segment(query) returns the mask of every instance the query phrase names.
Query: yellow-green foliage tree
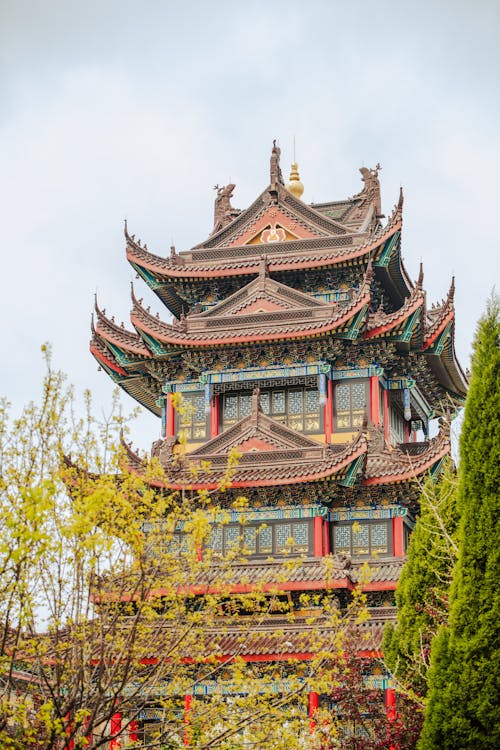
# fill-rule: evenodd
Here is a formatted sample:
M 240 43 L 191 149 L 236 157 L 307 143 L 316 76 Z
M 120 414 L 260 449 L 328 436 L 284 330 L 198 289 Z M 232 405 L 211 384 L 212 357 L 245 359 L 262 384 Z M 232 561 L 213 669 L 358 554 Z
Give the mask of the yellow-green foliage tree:
M 61 373 L 52 371 L 49 353 L 41 403 L 29 403 L 18 419 L 11 419 L 7 403 L 1 402 L 0 421 L 0 747 L 12 750 L 107 746 L 111 739 L 120 739 L 123 748 L 134 739 L 137 717 L 153 711 L 157 720 L 149 725 L 148 748 L 181 747 L 186 741 L 198 748 L 235 748 L 251 741 L 254 747 L 293 748 L 317 747 L 327 733 L 329 746 L 341 747 L 342 723 L 330 714 L 312 732 L 306 710 L 308 691 L 328 695 L 342 687 L 353 666 L 344 656 L 357 622 L 366 618 L 363 595 L 356 593 L 349 609 L 340 611 L 331 592 L 302 603 L 309 616 L 301 622 L 302 651 L 315 654 L 306 662 L 290 659 L 248 666 L 242 652 L 278 612 L 285 623 L 297 615 L 280 593 L 257 588 L 234 597 L 234 562 L 245 554 L 240 545 L 223 561 L 205 546 L 213 522 L 226 523 L 227 512 L 217 507 L 217 495 L 154 490 L 164 477 L 158 464 L 145 462 L 142 474 L 128 472 L 118 438 L 125 422 L 115 401 L 109 418 L 99 422 L 93 416 L 88 394 L 84 417 L 77 417 L 73 393 Z M 223 660 L 220 638 L 232 638 L 231 658 Z M 286 653 L 290 647 L 275 627 L 276 650 Z M 208 694 L 183 706 L 184 696 L 196 695 L 202 687 Z M 295 562 L 283 563 L 280 575 L 285 580 Z M 230 485 L 232 456 L 220 492 Z M 120 712 L 120 726 L 112 717 Z

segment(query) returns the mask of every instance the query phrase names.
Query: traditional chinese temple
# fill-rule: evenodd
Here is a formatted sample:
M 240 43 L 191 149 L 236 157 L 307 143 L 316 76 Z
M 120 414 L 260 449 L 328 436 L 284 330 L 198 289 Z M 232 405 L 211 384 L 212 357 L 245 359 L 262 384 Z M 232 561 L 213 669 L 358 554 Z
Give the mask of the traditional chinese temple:
M 186 251 L 155 254 L 125 226 L 126 256 L 137 275 L 158 297 L 166 311 L 155 316 L 132 288 L 131 328 L 118 324 L 96 305 L 90 350 L 110 378 L 161 421 L 161 436 L 152 449 L 164 470 L 169 488 L 215 489 L 225 471 L 228 453 L 235 448 L 240 455 L 229 486 L 220 498 L 230 514 L 230 523 L 214 525 L 209 546 L 221 553 L 239 543 L 246 553 L 235 575 L 235 592 L 259 584 L 298 597 L 302 592 L 336 590 L 342 603 L 358 585 L 366 592 L 369 610 L 370 649 L 378 649 L 383 624 L 395 616 L 394 593 L 418 507 L 418 479 L 429 473 L 436 475 L 450 450 L 449 417 L 464 401 L 467 380 L 454 354 L 454 281 L 442 303 L 427 305 L 422 266 L 417 281 L 411 280 L 402 262 L 403 194 L 389 215 L 382 214 L 378 167 L 361 169 L 362 189 L 350 198 L 308 204 L 302 199 L 304 188 L 295 162 L 287 184 L 280 169 L 280 149 L 273 145 L 268 184 L 251 205 L 241 211 L 231 205 L 235 184 L 216 188 L 213 230 L 205 240 Z M 251 638 L 242 650 L 245 660 L 307 658 L 299 625 L 290 620 L 279 625 L 279 639 L 270 624 L 260 637 Z M 231 633 L 219 637 L 218 652 L 231 654 Z M 292 558 L 298 561 L 284 581 L 280 562 Z M 242 494 L 249 500 L 246 508 L 234 510 L 231 503 Z M 129 448 L 130 467 L 140 471 L 141 459 Z M 191 408 L 175 410 L 176 394 Z M 370 580 L 363 579 L 362 566 L 370 562 Z M 322 698 L 310 695 L 311 713 Z M 200 468 L 193 483 L 192 465 Z

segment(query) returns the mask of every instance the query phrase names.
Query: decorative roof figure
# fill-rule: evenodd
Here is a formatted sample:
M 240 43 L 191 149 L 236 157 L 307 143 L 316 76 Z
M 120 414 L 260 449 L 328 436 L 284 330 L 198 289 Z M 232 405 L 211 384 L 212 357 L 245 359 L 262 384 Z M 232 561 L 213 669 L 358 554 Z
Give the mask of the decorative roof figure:
M 213 233 L 217 232 L 229 223 L 234 216 L 234 209 L 231 204 L 230 200 L 233 194 L 235 188 L 235 184 L 231 183 L 226 186 L 215 185 L 213 189 L 217 191 L 214 208 L 214 224 Z
M 375 204 L 377 216 L 381 214 L 380 182 L 379 184 L 378 174 L 382 166 L 378 163 L 374 169 L 363 167 L 360 168 L 360 172 L 364 183 L 364 189 L 360 195 L 366 195 Z
M 273 146 L 270 161 L 270 180 L 271 188 L 275 190 L 278 183 L 284 185 L 284 182 L 280 165 L 280 159 L 281 149 L 276 144 L 276 140 L 273 140 Z

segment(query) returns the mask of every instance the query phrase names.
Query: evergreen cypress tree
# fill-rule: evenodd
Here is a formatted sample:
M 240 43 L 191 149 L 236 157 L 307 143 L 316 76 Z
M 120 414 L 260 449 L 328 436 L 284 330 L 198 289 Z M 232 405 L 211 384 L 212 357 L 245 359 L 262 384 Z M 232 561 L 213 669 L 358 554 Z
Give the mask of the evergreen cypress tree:
M 448 609 L 448 591 L 457 550 L 455 539 L 458 516 L 456 507 L 457 497 L 457 477 L 452 461 L 448 458 L 438 484 L 430 477 L 424 484 L 420 500 L 420 513 L 414 531 L 411 536 L 406 563 L 402 571 L 396 592 L 396 602 L 398 611 L 396 627 L 388 625 L 384 634 L 383 650 L 386 664 L 399 682 L 422 696 L 427 691 L 427 671 L 429 662 L 431 640 L 435 636 L 440 625 L 447 621 Z
M 451 587 L 449 625 L 441 629 L 432 646 L 428 699 L 423 730 L 418 746 L 419 750 L 496 750 L 500 745 L 499 683 L 500 679 L 500 587 L 500 492 L 500 299 L 492 295 L 485 315 L 479 322 L 474 345 L 471 380 L 460 443 L 461 455 L 458 505 L 460 514 L 459 555 Z

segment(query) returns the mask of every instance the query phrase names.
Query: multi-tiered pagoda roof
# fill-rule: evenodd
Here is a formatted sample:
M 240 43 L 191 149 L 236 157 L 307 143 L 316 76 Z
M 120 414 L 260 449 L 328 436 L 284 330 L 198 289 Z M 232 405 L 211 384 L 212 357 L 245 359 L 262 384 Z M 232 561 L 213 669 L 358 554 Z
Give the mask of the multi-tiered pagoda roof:
M 467 381 L 454 352 L 454 280 L 442 302 L 428 307 L 422 268 L 413 282 L 402 262 L 403 192 L 388 218 L 382 215 L 378 169 L 361 168 L 364 189 L 349 199 L 312 204 L 304 203 L 297 165 L 293 165 L 289 185 L 285 185 L 279 163 L 280 149 L 273 145 L 268 186 L 247 209 L 239 210 L 230 203 L 235 185 L 217 187 L 213 230 L 206 240 L 181 253 L 172 247 L 167 257 L 152 252 L 125 227 L 126 255 L 135 272 L 164 305 L 163 315 L 153 314 L 132 287 L 130 329 L 114 321 L 96 302 L 90 351 L 112 380 L 161 419 L 161 438 L 153 443 L 152 454 L 164 470 L 147 474 L 159 493 L 192 489 L 206 500 L 212 490 L 224 511 L 204 506 L 211 532 L 200 555 L 209 549 L 210 572 L 228 555 L 231 561 L 224 590 L 236 596 L 256 591 L 288 598 L 287 617 L 270 612 L 251 634 L 243 617 L 228 628 L 224 621 L 204 630 L 204 653 L 229 660 L 236 655 L 251 662 L 312 658 L 315 647 L 313 636 L 323 627 L 322 605 L 316 606 L 314 627 L 302 609 L 301 598 L 309 592 L 333 597 L 345 612 L 354 589 L 364 590 L 371 619 L 358 627 L 359 652 L 370 657 L 379 653 L 383 625 L 395 617 L 394 594 L 418 507 L 418 480 L 430 473 L 436 476 L 450 448 L 450 420 L 465 398 Z M 145 460 L 125 445 L 130 469 L 143 473 Z M 205 580 L 190 584 L 189 593 L 201 597 L 213 589 Z M 187 544 L 182 524 L 174 530 L 176 550 Z M 172 582 L 159 582 L 158 598 L 164 596 Z M 310 706 L 318 704 L 318 695 L 310 694 Z
M 466 379 L 454 355 L 454 281 L 444 301 L 428 309 L 421 268 L 418 280 L 412 283 L 401 258 L 403 193 L 386 222 L 382 214 L 378 170 L 361 169 L 364 187 L 354 198 L 308 206 L 283 180 L 279 163 L 279 149 L 273 147 L 269 185 L 246 210 L 234 210 L 230 200 L 235 185 L 217 189 L 214 229 L 206 240 L 179 254 L 173 247 L 167 258 L 153 253 L 125 228 L 127 260 L 167 308 L 165 316 L 153 315 L 132 288 L 131 330 L 109 318 L 97 305 L 90 351 L 115 382 L 155 414 L 160 415 L 167 390 L 211 389 L 207 399 L 245 369 L 251 388 L 272 380 L 280 368 L 306 380 L 329 371 L 329 377 L 379 376 L 385 378 L 387 388 L 414 388 L 415 398 L 410 399 L 411 420 L 423 424 L 460 406 L 466 393 Z M 300 434 L 256 409 L 227 430 L 210 435 L 189 450 L 191 461 L 209 460 L 214 468 L 208 484 L 216 484 L 229 447 L 242 448 L 244 453 L 233 480 L 236 487 L 267 486 L 335 479 L 342 485 L 407 482 L 436 464 L 450 448 L 446 434 L 420 445 L 388 445 L 387 432 L 371 411 L 372 430 L 354 430 L 343 443 Z M 176 442 L 172 440 L 160 450 L 168 474 Z M 177 465 L 173 485 L 186 480 Z

